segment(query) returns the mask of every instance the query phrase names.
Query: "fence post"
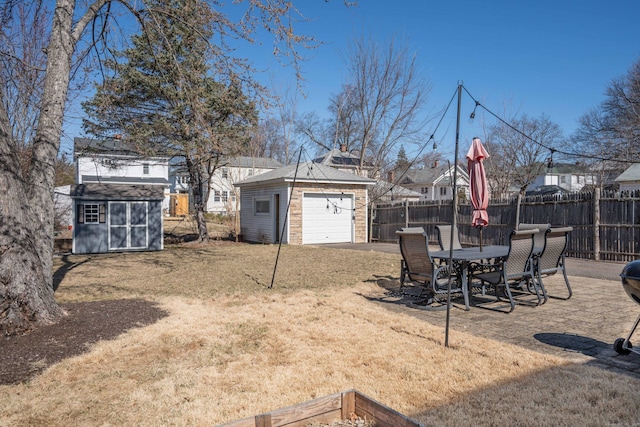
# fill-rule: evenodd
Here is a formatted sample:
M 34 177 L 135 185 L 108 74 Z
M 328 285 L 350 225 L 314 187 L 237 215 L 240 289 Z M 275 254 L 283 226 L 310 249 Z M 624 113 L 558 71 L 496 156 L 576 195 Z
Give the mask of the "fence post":
M 594 199 L 593 212 L 593 252 L 594 260 L 600 260 L 600 188 L 596 187 L 594 190 L 594 194 L 593 201 Z
M 405 227 L 408 228 L 409 226 L 409 202 L 408 198 L 405 202 Z

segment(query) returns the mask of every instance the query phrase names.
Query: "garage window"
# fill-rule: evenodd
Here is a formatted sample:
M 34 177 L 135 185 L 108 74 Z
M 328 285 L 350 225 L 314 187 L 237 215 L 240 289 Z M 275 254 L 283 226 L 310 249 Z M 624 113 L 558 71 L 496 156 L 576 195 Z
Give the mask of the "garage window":
M 256 215 L 265 215 L 270 213 L 270 200 L 267 198 L 256 198 L 258 199 L 254 199 L 254 211 Z

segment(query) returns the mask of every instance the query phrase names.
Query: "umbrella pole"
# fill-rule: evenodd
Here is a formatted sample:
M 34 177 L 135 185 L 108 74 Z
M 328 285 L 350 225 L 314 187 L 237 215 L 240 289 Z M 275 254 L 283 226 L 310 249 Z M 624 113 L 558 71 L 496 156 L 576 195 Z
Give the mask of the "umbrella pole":
M 482 234 L 483 230 L 483 227 L 480 227 L 479 230 L 479 248 L 481 252 L 483 249 L 483 238 Z

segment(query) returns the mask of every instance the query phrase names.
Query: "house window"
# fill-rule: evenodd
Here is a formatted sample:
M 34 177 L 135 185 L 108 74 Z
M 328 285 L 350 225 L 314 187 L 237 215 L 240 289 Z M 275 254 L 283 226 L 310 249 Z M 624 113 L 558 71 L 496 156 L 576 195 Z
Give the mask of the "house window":
M 447 191 L 447 187 L 440 187 L 440 196 L 446 196 L 448 192 Z
M 221 195 L 220 191 L 216 190 L 214 190 L 214 202 L 220 202 L 221 198 Z
M 421 190 L 421 194 L 427 195 L 428 193 L 428 187 L 422 187 Z
M 254 175 L 254 171 L 253 169 L 249 169 L 248 172 L 248 176 L 252 176 Z
M 263 198 L 259 199 L 254 199 L 254 211 L 256 215 L 265 215 L 270 213 L 270 200 L 267 198 Z
M 226 191 L 222 191 L 221 197 L 221 201 L 224 203 L 227 203 L 229 194 L 229 192 L 225 190 Z
M 222 168 L 222 178 L 228 178 L 228 168 Z
M 149 163 L 143 163 L 143 173 L 144 175 L 148 175 L 149 173 Z
M 560 176 L 560 183 L 566 183 L 566 177 L 567 176 L 564 175 Z
M 106 204 L 79 204 L 77 207 L 77 222 L 80 224 L 91 224 L 106 223 Z

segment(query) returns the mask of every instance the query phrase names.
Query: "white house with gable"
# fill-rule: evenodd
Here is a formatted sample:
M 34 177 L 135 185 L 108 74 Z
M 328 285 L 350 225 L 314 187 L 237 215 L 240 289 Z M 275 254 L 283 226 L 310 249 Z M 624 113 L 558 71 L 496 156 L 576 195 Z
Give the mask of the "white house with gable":
M 163 203 L 163 209 L 168 209 L 169 197 L 169 158 L 160 156 L 143 156 L 137 152 L 121 138 L 116 137 L 111 139 L 74 138 L 74 157 L 76 168 L 76 184 L 100 184 L 147 185 L 163 187 L 166 199 Z

